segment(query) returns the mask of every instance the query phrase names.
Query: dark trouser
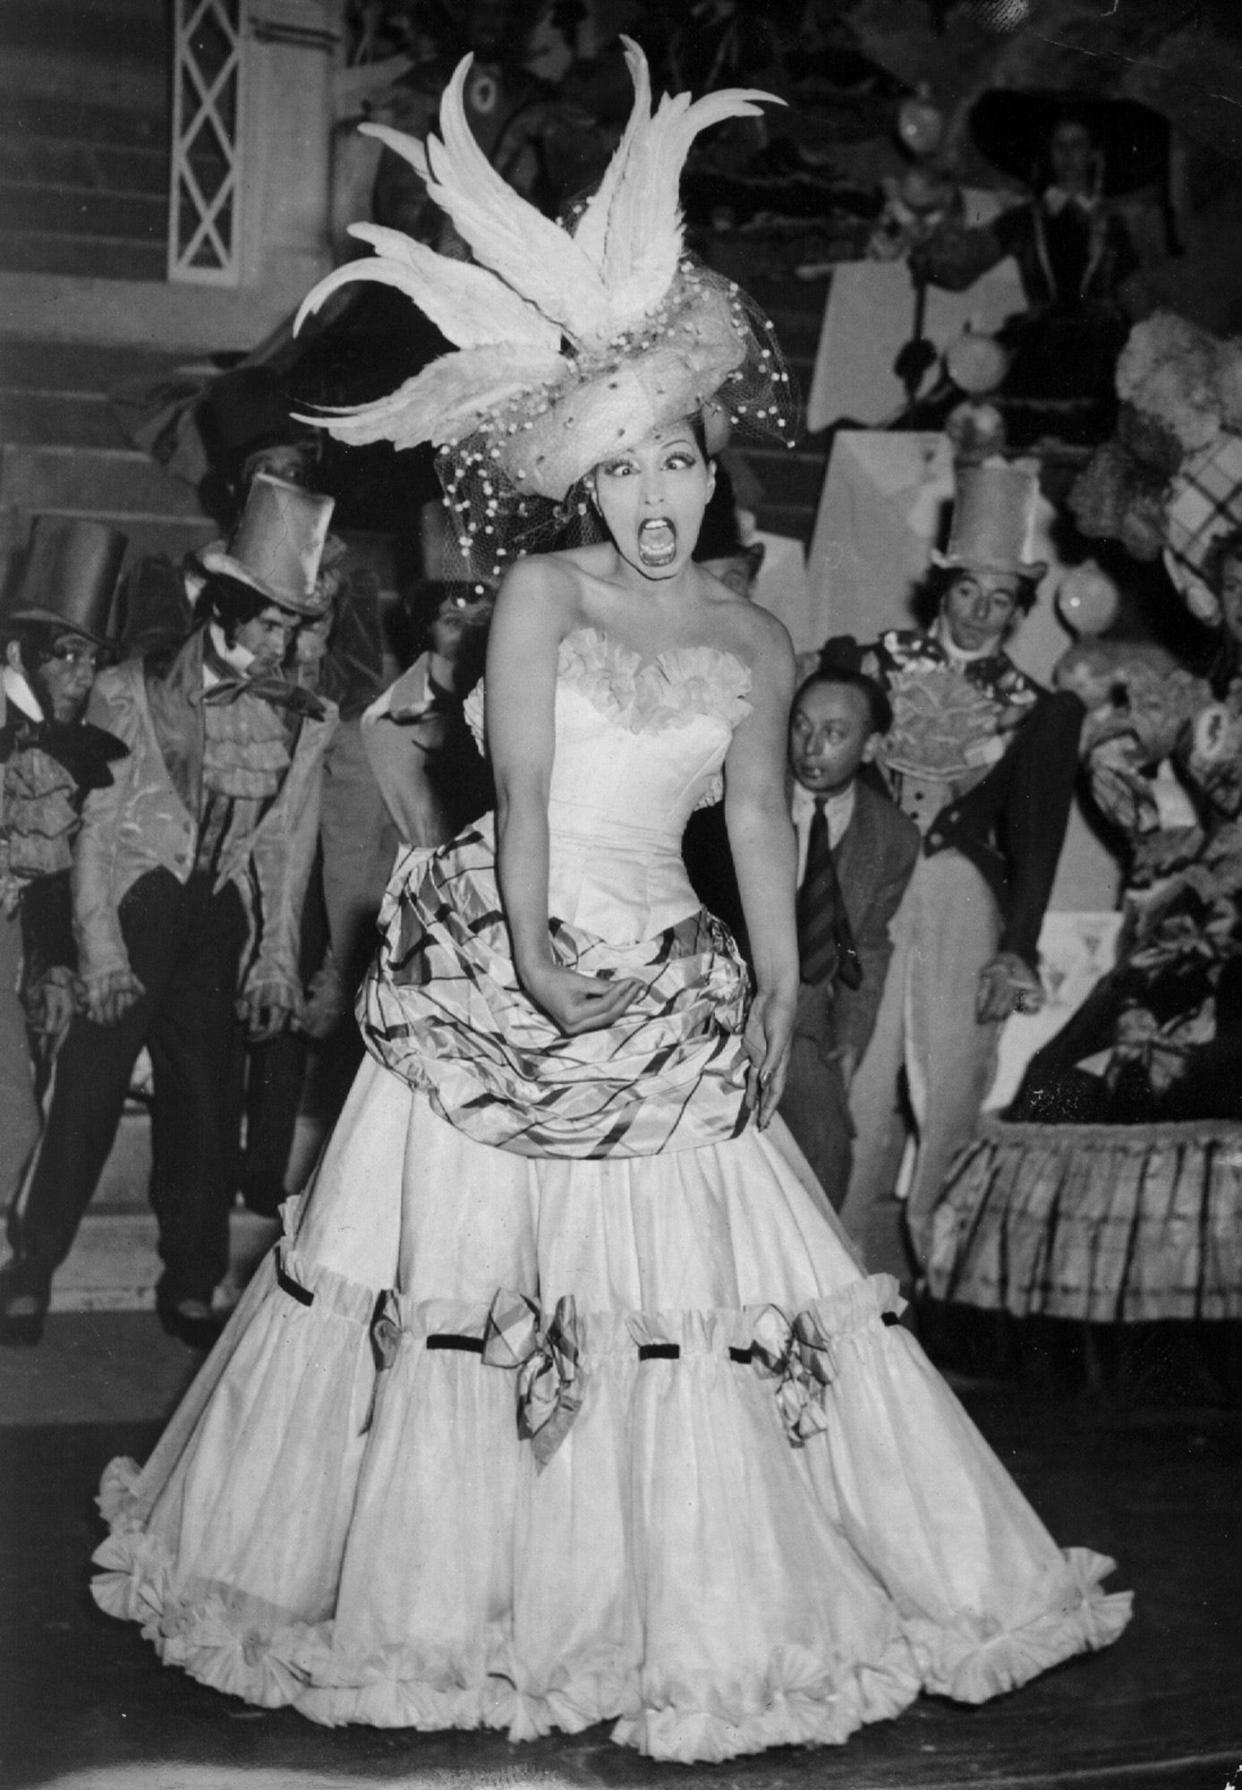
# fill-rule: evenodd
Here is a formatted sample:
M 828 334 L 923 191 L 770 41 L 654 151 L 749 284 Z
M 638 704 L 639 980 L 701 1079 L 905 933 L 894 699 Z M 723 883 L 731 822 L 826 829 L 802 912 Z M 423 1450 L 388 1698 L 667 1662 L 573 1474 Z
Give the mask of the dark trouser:
M 818 1040 L 796 1035 L 792 1041 L 785 1087 L 779 1111 L 813 1170 L 833 1211 L 839 1211 L 845 1199 L 851 1173 L 853 1128 L 840 1062 L 834 1059 L 825 1060 Z
M 69 1250 L 113 1144 L 136 1058 L 144 1044 L 150 1053 L 154 1084 L 150 1197 L 157 1220 L 164 1272 L 160 1292 L 170 1301 L 208 1299 L 227 1270 L 235 1146 L 228 1127 L 235 1110 L 230 1088 L 239 966 L 247 929 L 241 897 L 232 884 L 213 895 L 210 877 L 195 872 L 184 887 L 165 869 L 141 876 L 121 901 L 120 922 L 131 964 L 145 992 L 115 1026 L 102 1027 L 80 1015 L 74 1020 L 58 1054 L 44 1141 L 17 1227 L 18 1276 L 24 1289 L 42 1293 Z

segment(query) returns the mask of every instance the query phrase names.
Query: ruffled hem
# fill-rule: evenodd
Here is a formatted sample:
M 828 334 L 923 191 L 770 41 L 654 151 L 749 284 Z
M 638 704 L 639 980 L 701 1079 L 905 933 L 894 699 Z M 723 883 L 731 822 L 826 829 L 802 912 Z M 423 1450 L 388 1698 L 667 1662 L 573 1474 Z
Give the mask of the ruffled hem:
M 1113 1562 L 1081 1549 L 1062 1556 L 941 1389 L 969 1441 L 928 1442 L 927 1374 L 906 1331 L 890 1326 L 901 1302 L 890 1276 L 853 1281 L 790 1315 L 773 1306 L 717 1311 L 589 1312 L 577 1325 L 557 1308 L 589 1395 L 557 1441 L 564 1454 L 545 1482 L 515 1424 L 521 1376 L 492 1370 L 523 1363 L 515 1324 L 500 1327 L 511 1358 L 488 1365 L 489 1308 L 476 1302 L 418 1302 L 358 1284 L 306 1261 L 286 1242 L 266 1266 L 268 1289 L 207 1365 L 206 1377 L 232 1376 L 228 1427 L 203 1440 L 204 1418 L 165 1439 L 166 1479 L 121 1458 L 105 1470 L 98 1503 L 113 1532 L 96 1553 L 95 1599 L 109 1615 L 136 1622 L 162 1658 L 208 1686 L 265 1708 L 288 1706 L 324 1725 L 501 1729 L 514 1741 L 613 1721 L 615 1740 L 666 1761 L 720 1760 L 782 1744 L 840 1744 L 864 1723 L 896 1717 L 923 1689 L 973 1703 L 1012 1688 L 1069 1655 L 1111 1643 L 1129 1619 L 1129 1596 L 1100 1590 Z M 728 1600 L 740 1620 L 735 1658 L 718 1659 L 709 1624 L 697 1638 L 684 1624 L 695 1591 L 752 1541 Z M 930 1508 L 918 1471 L 961 1506 L 942 1462 L 971 1448 L 983 1531 L 915 1530 Z M 530 1309 L 531 1360 L 549 1331 L 532 1300 L 501 1293 L 491 1313 Z M 622 1489 L 636 1472 L 643 1481 L 646 1545 L 634 1539 Z M 841 1474 L 841 1454 L 861 1490 L 861 1521 L 821 1475 Z M 936 1562 L 948 1534 L 971 1557 L 961 1574 Z M 524 1586 L 506 1584 L 514 1557 L 530 1565 Z M 914 1571 L 891 1535 L 914 1536 Z M 235 1502 L 260 1513 L 239 1530 Z M 437 1581 L 435 1559 L 459 1563 Z M 515 1548 L 514 1524 L 534 1525 Z
M 1242 1125 L 1235 1122 L 1137 1125 L 1018 1124 L 989 1119 L 955 1165 L 934 1216 L 928 1279 L 933 1296 L 1024 1317 L 1034 1315 L 1093 1322 L 1222 1319 L 1242 1318 Z
M 171 1597 L 173 1562 L 145 1535 L 117 1532 L 95 1552 L 94 1599 L 107 1614 L 136 1622 L 165 1664 L 178 1667 L 206 1686 L 263 1708 L 291 1707 L 322 1726 L 365 1725 L 423 1730 L 491 1728 L 517 1742 L 614 1721 L 612 1739 L 653 1758 L 676 1762 L 716 1762 L 782 1745 L 841 1745 L 865 1724 L 895 1718 L 924 1691 L 974 1705 L 1010 1691 L 1076 1654 L 1103 1648 L 1117 1639 L 1130 1619 L 1131 1593 L 1105 1593 L 1100 1586 L 1115 1562 L 1085 1549 L 1065 1551 L 1066 1581 L 1055 1605 L 981 1641 L 916 1619 L 900 1626 L 877 1661 L 845 1665 L 802 1646 L 777 1648 L 766 1672 L 717 1684 L 707 1673 L 649 1673 L 612 1655 L 583 1659 L 541 1692 L 530 1687 L 508 1644 L 497 1637 L 468 1660 L 399 1647 L 352 1657 L 333 1652 L 330 1623 L 311 1625 L 275 1615 L 267 1628 L 208 1591 L 195 1601 Z M 121 1480 L 132 1463 L 114 1462 L 108 1472 Z

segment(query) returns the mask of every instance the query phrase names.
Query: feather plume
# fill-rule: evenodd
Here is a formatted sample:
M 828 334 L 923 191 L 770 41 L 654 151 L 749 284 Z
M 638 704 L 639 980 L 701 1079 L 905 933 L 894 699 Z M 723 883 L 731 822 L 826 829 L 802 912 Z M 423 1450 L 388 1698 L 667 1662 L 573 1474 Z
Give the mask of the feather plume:
M 604 265 L 609 219 L 615 193 L 639 131 L 649 123 L 651 111 L 651 91 L 648 64 L 642 49 L 632 38 L 622 35 L 620 40 L 634 89 L 634 100 L 624 133 L 595 191 L 586 204 L 574 232 L 574 240 L 602 272 Z
M 350 234 L 379 251 L 375 258 L 351 263 L 326 278 L 305 300 L 298 318 L 348 280 L 376 280 L 403 290 L 448 339 L 463 348 L 501 342 L 557 350 L 560 344 L 560 329 L 492 273 L 473 264 L 444 257 L 401 232 L 368 223 L 350 226 Z
M 367 122 L 358 126 L 360 134 L 375 138 L 411 165 L 425 182 L 431 179 L 425 144 L 422 140 L 389 126 Z
M 520 350 L 509 344 L 460 350 L 440 357 L 389 395 L 371 403 L 333 410 L 321 415 L 296 419 L 324 428 L 337 439 L 355 446 L 387 439 L 399 450 L 429 441 L 438 446 L 461 439 L 475 430 L 483 414 L 532 387 L 560 382 L 568 368 L 562 355 L 534 349 Z
M 757 90 L 727 89 L 691 103 L 688 95 L 665 96 L 645 128 L 636 132 L 609 208 L 603 276 L 609 299 L 609 326 L 612 333 L 628 326 L 657 306 L 672 282 L 684 244 L 679 194 L 680 175 L 691 145 L 701 131 L 728 118 L 758 116 L 763 102 L 781 103 L 776 96 Z
M 591 334 L 606 309 L 607 296 L 598 270 L 568 234 L 524 199 L 494 170 L 472 134 L 464 113 L 463 90 L 470 59 L 464 58 L 445 89 L 440 112 L 442 139 L 428 138 L 427 149 L 432 177 L 427 186 L 431 197 L 445 210 L 479 262 L 490 268 L 575 340 Z

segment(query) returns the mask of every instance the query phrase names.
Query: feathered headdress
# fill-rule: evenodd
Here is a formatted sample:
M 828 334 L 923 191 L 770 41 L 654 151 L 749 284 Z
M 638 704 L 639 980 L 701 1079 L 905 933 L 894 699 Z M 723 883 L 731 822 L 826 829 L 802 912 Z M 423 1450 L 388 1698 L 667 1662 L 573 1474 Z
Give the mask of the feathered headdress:
M 473 262 L 448 259 L 397 230 L 362 223 L 350 230 L 377 253 L 336 270 L 309 292 L 294 327 L 346 283 L 367 279 L 402 290 L 456 346 L 381 400 L 310 419 L 346 443 L 392 442 L 398 449 L 429 441 L 442 451 L 438 467 L 467 552 L 489 536 L 487 558 L 522 534 L 533 500 L 564 501 L 572 486 L 606 455 L 627 449 L 663 423 L 714 409 L 718 418 L 791 440 L 796 404 L 772 331 L 736 286 L 687 258 L 679 196 L 681 167 L 698 132 L 727 118 L 755 116 L 772 94 L 735 88 L 692 102 L 687 94 L 663 98 L 653 113 L 647 61 L 637 43 L 623 39 L 636 96 L 629 122 L 597 190 L 564 226 L 545 217 L 498 176 L 471 134 L 462 103 L 470 57 L 460 62 L 442 97 L 439 135 L 424 142 L 382 125 L 360 127 L 413 165 L 474 255 Z

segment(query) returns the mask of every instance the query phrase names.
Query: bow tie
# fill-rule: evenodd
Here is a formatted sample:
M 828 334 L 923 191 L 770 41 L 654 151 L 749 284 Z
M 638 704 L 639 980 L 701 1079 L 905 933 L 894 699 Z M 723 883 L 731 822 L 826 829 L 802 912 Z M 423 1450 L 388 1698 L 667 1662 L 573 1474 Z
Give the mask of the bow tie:
M 274 706 L 287 708 L 290 712 L 302 718 L 324 720 L 327 711 L 323 703 L 310 691 L 275 674 L 262 674 L 255 677 L 225 676 L 205 691 L 204 699 L 207 704 L 230 703 L 245 695 L 254 696 Z
M 127 754 L 127 748 L 112 734 L 90 722 L 58 722 L 54 720 L 35 720 L 23 717 L 0 727 L 0 764 L 25 750 L 39 750 L 62 766 L 81 792 L 108 787 L 112 783 L 111 763 Z
M 1068 207 L 1075 207 L 1088 216 L 1095 210 L 1098 202 L 1095 197 L 1078 193 L 1072 193 L 1065 189 L 1055 186 L 1046 189 L 1043 195 L 1043 201 L 1051 216 L 1058 216 Z

